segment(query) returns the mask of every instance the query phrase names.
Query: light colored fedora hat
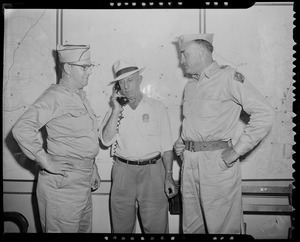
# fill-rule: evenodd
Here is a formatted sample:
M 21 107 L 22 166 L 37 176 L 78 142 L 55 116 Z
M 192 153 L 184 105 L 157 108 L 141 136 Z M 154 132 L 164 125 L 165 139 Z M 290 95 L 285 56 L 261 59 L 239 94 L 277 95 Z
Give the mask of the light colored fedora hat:
M 140 72 L 144 71 L 145 67 L 139 69 L 132 58 L 124 58 L 116 61 L 113 66 L 114 71 L 115 75 L 115 78 L 113 82 L 115 82 L 125 78 L 137 72 Z

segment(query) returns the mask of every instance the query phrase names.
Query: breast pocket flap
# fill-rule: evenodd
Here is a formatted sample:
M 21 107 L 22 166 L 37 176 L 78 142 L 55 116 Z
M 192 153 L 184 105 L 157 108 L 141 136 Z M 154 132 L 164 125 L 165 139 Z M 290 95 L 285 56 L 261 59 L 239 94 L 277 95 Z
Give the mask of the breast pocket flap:
M 79 117 L 83 116 L 87 114 L 87 110 L 83 109 L 79 109 L 77 110 L 70 110 L 68 113 L 73 117 Z

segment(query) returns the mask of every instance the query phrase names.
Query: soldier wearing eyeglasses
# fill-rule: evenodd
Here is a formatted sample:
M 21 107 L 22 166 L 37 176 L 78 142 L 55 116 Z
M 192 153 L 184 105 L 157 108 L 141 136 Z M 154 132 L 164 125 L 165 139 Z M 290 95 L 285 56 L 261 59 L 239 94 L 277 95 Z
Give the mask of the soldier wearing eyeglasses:
M 98 134 L 98 121 L 83 89 L 87 85 L 91 70 L 90 46 L 86 45 L 69 45 L 63 46 L 59 45 L 57 51 L 61 68 L 61 79 L 58 84 L 53 84 L 27 109 L 14 126 L 12 132 L 24 154 L 30 159 L 36 161 L 40 168 L 37 186 L 37 197 L 41 224 L 44 232 L 66 232 L 71 233 L 92 231 L 92 205 L 91 192 L 99 187 L 100 179 L 95 162 L 95 158 L 99 151 Z M 45 126 L 47 133 L 47 149 L 43 149 L 43 143 L 39 137 L 39 130 Z

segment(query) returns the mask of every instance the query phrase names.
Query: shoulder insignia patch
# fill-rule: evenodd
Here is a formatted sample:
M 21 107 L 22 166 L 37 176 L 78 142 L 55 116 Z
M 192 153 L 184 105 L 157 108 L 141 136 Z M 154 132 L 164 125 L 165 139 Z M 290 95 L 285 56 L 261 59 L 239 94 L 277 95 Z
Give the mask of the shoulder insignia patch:
M 224 69 L 228 67 L 228 65 L 222 65 L 218 68 L 220 69 Z
M 243 83 L 245 78 L 244 77 L 242 74 L 236 71 L 234 74 L 234 80 L 236 80 L 242 83 Z

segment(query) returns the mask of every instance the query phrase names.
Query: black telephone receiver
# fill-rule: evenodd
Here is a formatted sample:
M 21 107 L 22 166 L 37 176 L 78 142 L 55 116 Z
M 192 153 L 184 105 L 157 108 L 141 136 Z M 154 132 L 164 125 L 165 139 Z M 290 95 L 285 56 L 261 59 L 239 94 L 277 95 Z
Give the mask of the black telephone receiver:
M 120 105 L 122 106 L 126 105 L 129 101 L 129 99 L 124 96 L 120 97 L 118 97 L 116 98 Z M 119 92 L 121 89 L 121 88 L 118 81 L 115 83 L 114 89 L 115 87 L 115 89 L 119 94 Z

